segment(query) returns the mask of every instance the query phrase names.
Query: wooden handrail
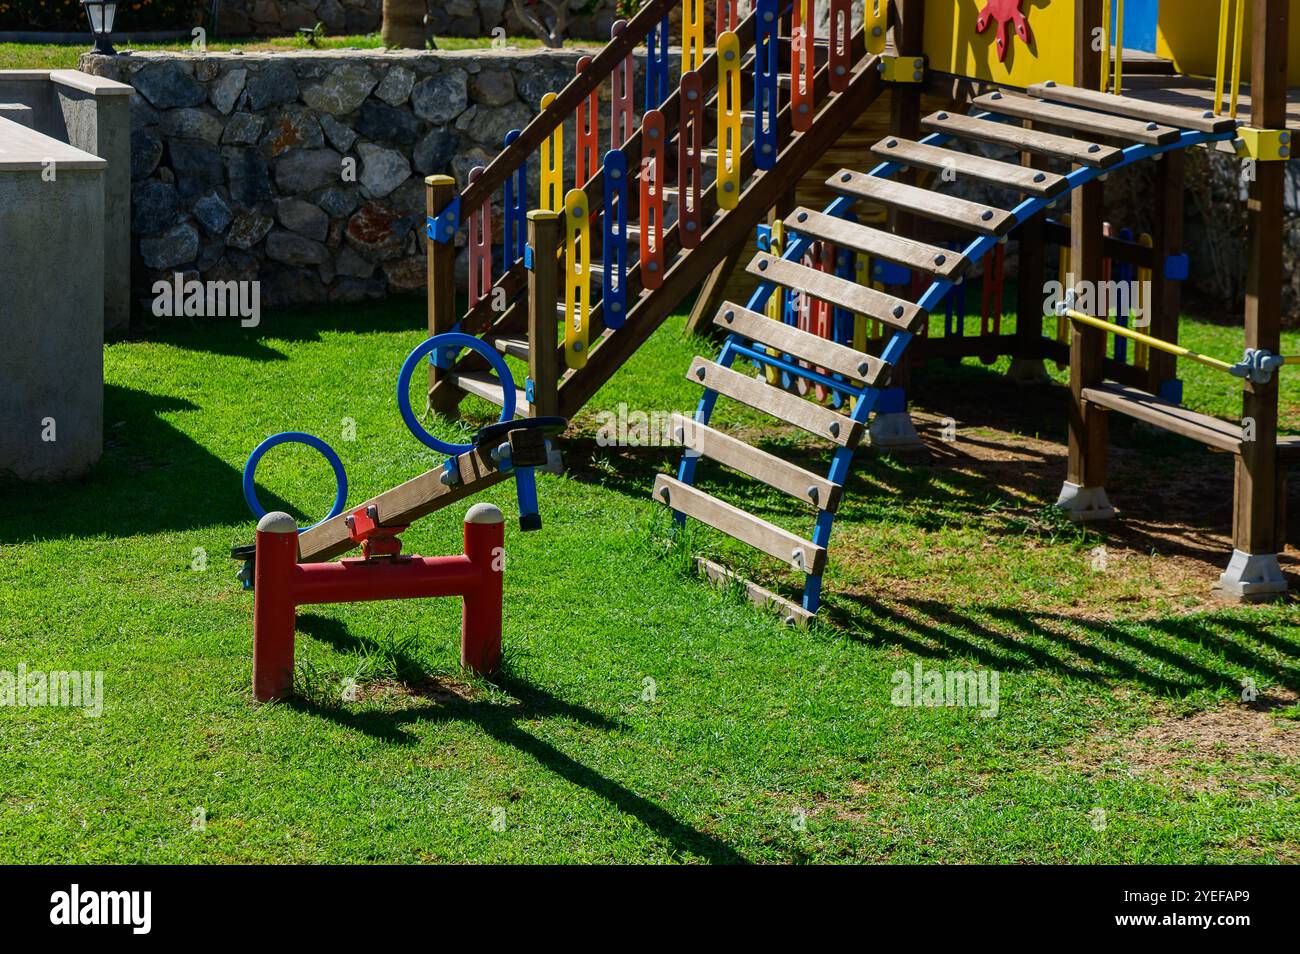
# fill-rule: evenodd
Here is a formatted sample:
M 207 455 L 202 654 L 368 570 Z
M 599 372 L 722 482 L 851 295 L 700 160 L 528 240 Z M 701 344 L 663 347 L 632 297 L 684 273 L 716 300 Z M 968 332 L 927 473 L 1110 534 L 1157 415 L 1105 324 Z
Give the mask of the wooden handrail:
M 552 130 L 564 122 L 593 91 L 597 89 L 662 20 L 679 0 L 650 0 L 627 24 L 625 28 L 605 45 L 586 68 L 576 75 L 557 95 L 554 101 L 531 121 L 516 139 L 493 159 L 475 182 L 469 184 L 461 196 L 463 215 L 487 201 L 512 173 L 536 151 Z

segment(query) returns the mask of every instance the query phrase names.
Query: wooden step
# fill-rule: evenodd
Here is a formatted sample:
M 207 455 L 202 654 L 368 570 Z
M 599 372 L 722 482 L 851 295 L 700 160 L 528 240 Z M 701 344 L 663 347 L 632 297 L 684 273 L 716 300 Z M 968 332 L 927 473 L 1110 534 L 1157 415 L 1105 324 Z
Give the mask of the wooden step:
M 906 211 L 985 235 L 1000 236 L 1007 234 L 1015 226 L 1015 217 L 1012 212 L 891 180 L 842 169 L 826 183 L 836 191 Z
M 940 110 L 921 120 L 923 128 L 956 136 L 964 139 L 989 143 L 1096 168 L 1106 168 L 1122 161 L 1122 150 L 1114 147 L 1044 132 L 1008 123 L 983 119 Z
M 883 160 L 968 178 L 1042 198 L 1054 197 L 1068 190 L 1068 182 L 1063 176 L 1041 170 L 891 136 L 883 139 L 872 147 L 872 153 Z
M 862 437 L 862 426 L 844 415 L 767 384 L 763 380 L 746 375 L 697 356 L 687 373 L 687 377 L 696 383 L 807 431 L 812 434 L 842 446 L 855 446 Z
M 742 586 L 748 598 L 753 604 L 762 608 L 769 608 L 777 612 L 787 625 L 805 625 L 816 616 L 798 604 L 738 575 L 722 565 L 703 557 L 696 557 L 696 568 L 711 582 L 720 586 L 726 586 L 734 583 Z
M 655 499 L 677 511 L 691 517 L 780 560 L 795 569 L 810 574 L 819 574 L 824 569 L 827 555 L 826 549 L 719 499 L 661 473 L 656 479 L 653 492 Z
M 503 389 L 495 375 L 489 372 L 462 372 L 449 375 L 450 380 L 463 391 L 481 398 L 499 407 L 504 405 Z M 524 391 L 516 389 L 515 417 L 527 417 L 530 413 L 530 407 Z
M 504 335 L 491 335 L 484 337 L 486 341 L 500 353 L 512 356 L 524 361 L 528 361 L 529 353 L 529 341 L 525 338 L 515 337 Z
M 756 479 L 797 499 L 820 509 L 833 512 L 837 509 L 842 493 L 842 487 L 812 472 L 678 413 L 674 413 L 670 421 L 669 432 L 672 440 L 739 473 Z
M 818 299 L 877 320 L 898 329 L 915 334 L 925 325 L 928 314 L 915 303 L 875 290 L 798 263 L 760 252 L 746 265 L 746 271 L 760 278 L 794 290 L 804 292 Z
M 1238 121 L 1228 116 L 1217 116 L 1210 110 L 1202 110 L 1159 104 L 1048 81 L 1030 86 L 1027 91 L 1031 96 L 1057 103 L 1084 108 L 1129 118 L 1213 134 L 1233 131 L 1239 126 Z
M 1082 390 L 1082 397 L 1086 401 L 1192 439 L 1214 448 L 1236 454 L 1240 454 L 1243 434 L 1241 427 L 1163 400 L 1139 389 L 1110 383 Z
M 865 226 L 800 206 L 784 220 L 787 229 L 874 257 L 897 263 L 931 276 L 955 282 L 964 274 L 970 261 L 961 253 L 916 241 L 881 230 Z
M 1180 130 L 1152 121 L 1143 121 L 1059 105 L 1024 96 L 1001 92 L 993 92 L 975 98 L 973 106 L 1003 115 L 1026 119 L 1052 126 L 1065 128 L 1091 135 L 1149 145 L 1167 145 L 1180 138 Z
M 714 323 L 725 330 L 762 344 L 770 346 L 782 353 L 805 359 L 814 366 L 863 382 L 872 387 L 883 387 L 888 381 L 892 367 L 880 359 L 747 309 L 731 302 L 724 302 L 714 317 Z

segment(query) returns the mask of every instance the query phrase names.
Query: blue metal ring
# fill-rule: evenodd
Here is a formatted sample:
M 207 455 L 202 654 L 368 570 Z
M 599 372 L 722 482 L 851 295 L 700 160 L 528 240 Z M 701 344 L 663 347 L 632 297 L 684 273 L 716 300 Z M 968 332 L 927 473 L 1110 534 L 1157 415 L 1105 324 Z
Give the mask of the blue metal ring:
M 434 352 L 449 349 L 457 352 L 464 347 L 475 351 L 487 360 L 495 372 L 503 388 L 503 405 L 499 422 L 514 420 L 516 404 L 515 384 L 509 368 L 501 355 L 481 339 L 459 332 L 448 332 L 431 337 L 412 351 L 402 366 L 397 383 L 397 400 L 402 419 L 412 434 L 426 446 L 443 453 L 456 455 L 473 450 L 474 444 L 455 444 L 440 440 L 424 429 L 411 408 L 409 386 L 414 371 L 426 357 Z
M 301 443 L 313 447 L 323 455 L 334 471 L 336 482 L 336 498 L 326 517 L 311 527 L 298 529 L 301 533 L 339 515 L 345 507 L 348 487 L 346 474 L 343 464 L 332 448 L 322 439 L 304 432 L 281 432 L 265 439 L 252 452 L 246 462 L 243 472 L 243 490 L 246 502 L 255 516 L 260 520 L 266 513 L 257 497 L 255 487 L 255 471 L 261 459 L 271 448 L 284 443 Z

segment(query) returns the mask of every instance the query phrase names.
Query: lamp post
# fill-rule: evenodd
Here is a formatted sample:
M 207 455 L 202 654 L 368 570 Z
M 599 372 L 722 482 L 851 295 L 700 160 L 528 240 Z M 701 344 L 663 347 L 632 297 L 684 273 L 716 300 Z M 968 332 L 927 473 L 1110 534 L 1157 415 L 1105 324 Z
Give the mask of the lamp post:
M 111 44 L 110 39 L 113 29 L 117 0 L 82 0 L 87 13 L 91 29 L 95 39 L 94 53 L 109 55 L 115 55 L 116 51 Z

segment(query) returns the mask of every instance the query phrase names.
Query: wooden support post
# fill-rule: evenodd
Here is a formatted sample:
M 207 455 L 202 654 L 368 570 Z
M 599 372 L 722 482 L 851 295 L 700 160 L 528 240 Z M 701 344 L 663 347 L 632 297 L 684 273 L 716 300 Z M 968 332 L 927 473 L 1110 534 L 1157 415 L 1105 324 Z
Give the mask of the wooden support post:
M 1017 316 L 1014 349 L 1008 375 L 1019 383 L 1044 383 L 1049 380 L 1043 365 L 1041 344 L 1043 325 L 1043 316 L 1045 260 L 1045 232 L 1044 225 L 1046 214 L 1046 210 L 1024 224 L 1019 231 L 1018 261 Z M 1047 169 L 1049 164 L 1046 157 L 1026 152 L 1022 156 L 1022 164 L 1036 169 Z M 1032 129 L 1033 123 L 1025 120 L 1024 127 Z
M 1103 383 L 1106 336 L 1101 330 L 1076 322 L 1070 328 L 1070 378 L 1069 453 L 1067 481 L 1059 502 L 1076 520 L 1104 519 L 1114 515 L 1105 495 L 1104 485 L 1107 466 L 1108 436 L 1106 412 L 1102 407 L 1083 401 L 1083 390 Z M 1072 192 L 1071 244 L 1074 285 L 1100 282 L 1103 276 L 1104 183 L 1097 179 Z M 1101 27 L 1102 0 L 1081 0 L 1076 5 L 1075 50 L 1075 86 L 1091 88 L 1101 75 L 1100 52 L 1093 49 L 1093 32 Z
M 737 237 L 737 243 L 727 255 L 710 273 L 703 284 L 696 298 L 684 330 L 685 335 L 707 334 L 716 326 L 712 324 L 712 319 L 725 299 L 727 284 L 748 246 L 748 242 L 743 235 Z
M 1165 278 L 1165 264 L 1168 258 L 1182 252 L 1184 220 L 1185 154 L 1181 149 L 1166 153 L 1156 165 L 1155 186 L 1156 195 L 1151 277 L 1151 293 L 1148 303 L 1150 326 L 1144 331 L 1154 337 L 1177 344 L 1182 300 L 1182 283 Z M 1162 387 L 1176 378 L 1176 357 L 1157 349 L 1149 349 L 1146 391 L 1163 396 Z
M 1284 547 L 1284 531 L 1278 524 L 1278 476 L 1277 463 L 1278 377 L 1276 373 L 1268 384 L 1244 383 L 1243 424 L 1254 439 L 1244 441 L 1236 469 L 1234 521 L 1234 559 L 1221 581 L 1229 594 L 1247 598 L 1286 592 L 1279 570 L 1252 566 L 1243 573 L 1244 558 L 1259 555 L 1272 557 Z M 1279 353 L 1282 300 L 1282 247 L 1284 218 L 1285 162 L 1257 162 L 1248 200 L 1249 248 L 1245 311 L 1245 347 Z M 1251 125 L 1261 128 L 1284 128 L 1287 109 L 1288 0 L 1256 0 L 1253 9 L 1252 41 Z
M 454 235 L 444 241 L 427 240 L 427 311 L 428 331 L 430 336 L 450 331 L 458 320 L 454 280 L 455 247 Z M 454 415 L 465 393 L 456 388 L 441 387 L 435 396 L 435 388 L 444 372 L 430 362 L 429 375 L 428 410 L 441 414 Z M 430 218 L 436 217 L 457 195 L 456 183 L 452 177 L 444 175 L 426 177 L 426 197 L 427 213 Z
M 557 258 L 560 235 L 560 218 L 556 213 L 546 210 L 535 210 L 528 213 L 528 244 L 532 251 L 532 267 L 528 276 L 528 312 L 529 376 L 532 383 L 531 415 L 535 417 L 558 415 L 559 359 L 557 349 L 558 262 Z

